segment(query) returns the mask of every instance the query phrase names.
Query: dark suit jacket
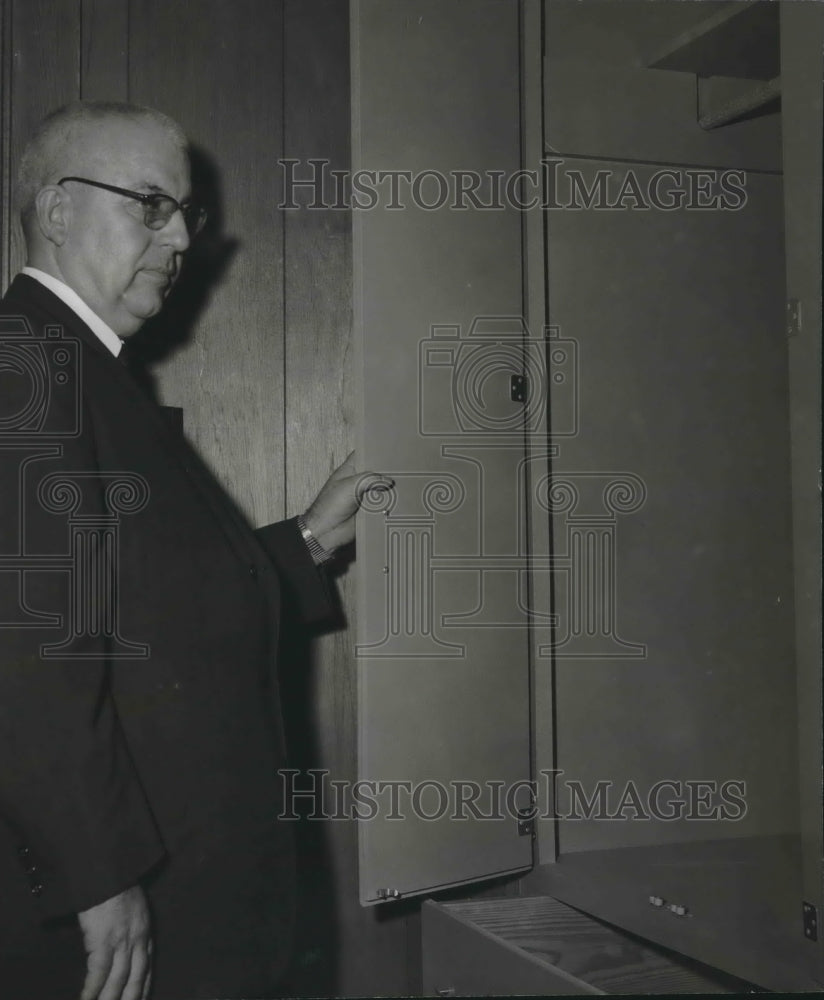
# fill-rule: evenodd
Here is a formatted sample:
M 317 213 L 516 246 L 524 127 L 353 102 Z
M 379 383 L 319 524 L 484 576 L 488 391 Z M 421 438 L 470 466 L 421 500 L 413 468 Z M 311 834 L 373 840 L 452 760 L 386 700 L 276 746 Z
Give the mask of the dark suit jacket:
M 143 879 L 156 912 L 158 956 L 215 949 L 214 940 L 229 940 L 228 951 L 262 947 L 271 973 L 283 962 L 293 903 L 293 857 L 289 825 L 278 821 L 284 751 L 275 666 L 282 601 L 304 619 L 322 618 L 329 608 L 324 584 L 292 520 L 252 531 L 190 447 L 122 366 L 65 304 L 31 277 L 17 276 L 0 305 L 0 499 L 0 925 L 12 937 L 20 922 L 74 914 Z M 218 975 L 202 990 L 236 988 Z M 201 926 L 182 931 L 183 923 L 199 919 Z M 193 981 L 182 995 L 200 995 Z

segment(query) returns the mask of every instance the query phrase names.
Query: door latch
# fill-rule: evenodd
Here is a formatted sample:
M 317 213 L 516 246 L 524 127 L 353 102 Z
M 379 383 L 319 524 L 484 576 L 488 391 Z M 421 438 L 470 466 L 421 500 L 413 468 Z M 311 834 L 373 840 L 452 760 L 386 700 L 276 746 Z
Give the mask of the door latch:
M 801 302 L 797 299 L 787 299 L 786 306 L 786 333 L 788 337 L 798 335 L 801 331 L 802 324 L 801 309 Z
M 802 914 L 804 935 L 809 940 L 814 941 L 818 941 L 817 926 L 817 911 L 816 906 L 805 901 L 802 904 Z
M 510 401 L 522 403 L 526 401 L 528 388 L 526 375 L 521 374 L 512 374 L 510 380 Z
M 518 826 L 518 835 L 533 837 L 535 833 L 534 817 L 535 813 L 534 806 L 531 805 L 517 810 Z

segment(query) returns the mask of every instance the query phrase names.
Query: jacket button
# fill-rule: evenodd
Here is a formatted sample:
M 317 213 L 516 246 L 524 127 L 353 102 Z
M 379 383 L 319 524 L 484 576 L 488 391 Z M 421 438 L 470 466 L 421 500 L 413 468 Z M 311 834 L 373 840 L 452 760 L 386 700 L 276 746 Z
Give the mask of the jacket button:
M 30 853 L 30 849 L 26 846 L 22 846 L 18 848 L 18 854 L 21 859 L 25 859 L 29 857 Z
M 42 884 L 38 883 L 31 887 L 31 892 L 34 896 L 39 897 L 42 893 L 44 888 Z
M 249 566 L 249 572 L 252 578 L 257 578 L 258 574 L 258 568 L 254 565 Z

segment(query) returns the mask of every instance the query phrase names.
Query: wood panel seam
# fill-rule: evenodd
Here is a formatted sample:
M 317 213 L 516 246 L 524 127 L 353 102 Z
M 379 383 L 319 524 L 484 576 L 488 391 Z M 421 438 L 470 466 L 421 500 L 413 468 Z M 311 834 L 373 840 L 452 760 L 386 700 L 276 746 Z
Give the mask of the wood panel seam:
M 0 72 L 0 173 L 2 177 L 2 190 L 0 190 L 0 208 L 2 212 L 2 234 L 0 238 L 0 253 L 2 257 L 0 276 L 4 288 L 8 285 L 10 278 L 12 207 L 12 179 L 11 147 L 12 135 L 11 106 L 13 40 L 12 0 L 0 0 L 0 64 L 3 68 Z

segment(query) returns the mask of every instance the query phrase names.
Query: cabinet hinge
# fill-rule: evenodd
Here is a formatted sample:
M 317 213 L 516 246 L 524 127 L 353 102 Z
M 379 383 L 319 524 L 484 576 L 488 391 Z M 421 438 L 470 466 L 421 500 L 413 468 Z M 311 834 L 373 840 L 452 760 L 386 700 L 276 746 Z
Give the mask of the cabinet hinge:
M 394 888 L 378 888 L 376 892 L 377 897 L 382 900 L 390 900 L 399 899 L 401 895 L 400 891 Z

